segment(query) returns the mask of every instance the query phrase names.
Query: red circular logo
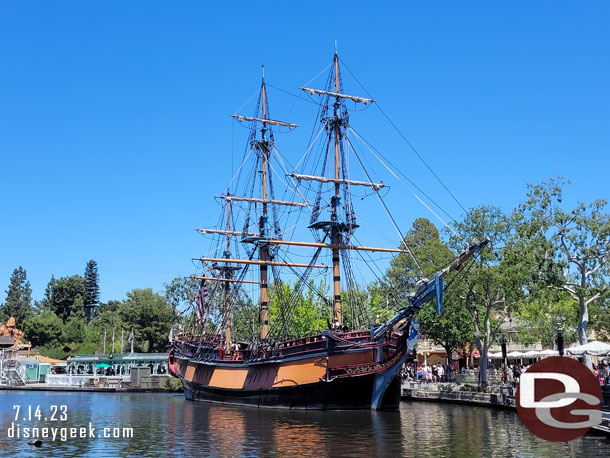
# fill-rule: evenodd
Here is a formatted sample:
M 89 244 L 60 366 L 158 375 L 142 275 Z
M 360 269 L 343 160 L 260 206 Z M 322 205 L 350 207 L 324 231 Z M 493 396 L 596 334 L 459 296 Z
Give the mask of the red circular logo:
M 586 433 L 591 427 L 601 423 L 601 390 L 599 382 L 593 374 L 586 366 L 571 358 L 558 356 L 543 359 L 530 367 L 525 373 L 521 374 L 516 396 L 516 406 L 519 417 L 528 430 L 539 437 L 548 441 L 563 442 L 575 439 Z

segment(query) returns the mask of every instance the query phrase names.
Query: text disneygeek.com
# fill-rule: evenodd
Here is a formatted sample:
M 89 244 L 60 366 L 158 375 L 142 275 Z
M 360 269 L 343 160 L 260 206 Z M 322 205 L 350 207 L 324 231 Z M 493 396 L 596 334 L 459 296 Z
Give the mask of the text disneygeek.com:
M 13 410 L 15 414 L 14 420 L 6 431 L 9 439 L 15 438 L 32 439 L 47 439 L 64 442 L 70 439 L 101 438 L 109 438 L 116 439 L 133 438 L 133 427 L 108 427 L 98 428 L 93 426 L 90 421 L 86 427 L 80 426 L 30 426 L 31 422 L 54 422 L 61 423 L 68 420 L 69 413 L 66 405 L 51 405 L 43 408 L 39 405 L 31 406 L 14 405 Z
M 114 439 L 133 438 L 133 428 L 129 427 L 110 427 L 98 428 L 94 427 L 90 422 L 87 427 L 58 427 L 36 426 L 24 426 L 18 423 L 13 422 L 7 431 L 7 438 L 13 438 L 36 439 L 49 439 L 52 441 L 60 441 L 64 442 L 70 439 L 99 438 L 112 438 Z

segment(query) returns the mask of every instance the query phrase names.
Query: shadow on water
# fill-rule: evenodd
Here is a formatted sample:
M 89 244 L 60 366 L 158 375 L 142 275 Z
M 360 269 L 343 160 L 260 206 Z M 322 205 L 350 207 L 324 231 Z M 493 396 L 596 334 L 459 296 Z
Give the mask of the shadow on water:
M 0 455 L 25 456 L 111 456 L 134 457 L 176 456 L 217 457 L 325 457 L 392 457 L 396 456 L 475 457 L 492 456 L 553 457 L 610 456 L 610 440 L 601 437 L 587 436 L 568 443 L 550 443 L 537 438 L 524 428 L 514 412 L 456 405 L 419 402 L 403 403 L 398 412 L 345 411 L 335 412 L 272 410 L 189 402 L 179 395 L 39 392 L 0 392 Z M 51 405 L 67 405 L 68 419 L 64 422 L 39 421 L 35 419 L 18 422 L 23 427 L 87 427 L 90 421 L 99 436 L 104 427 L 133 427 L 133 438 L 69 438 L 53 442 L 45 438 L 40 449 L 28 445 L 26 438 L 7 438 L 7 432 L 16 418 L 12 405 L 20 405 L 22 411 L 39 406 L 43 413 L 49 413 Z

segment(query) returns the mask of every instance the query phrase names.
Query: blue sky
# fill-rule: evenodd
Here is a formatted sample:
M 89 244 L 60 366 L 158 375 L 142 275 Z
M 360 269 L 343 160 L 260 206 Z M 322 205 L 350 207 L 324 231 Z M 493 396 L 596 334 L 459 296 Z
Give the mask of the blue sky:
M 338 37 L 340 57 L 434 169 L 466 208 L 489 202 L 510 211 L 525 195 L 525 186 L 559 174 L 573 181 L 567 193 L 567 204 L 609 196 L 608 176 L 610 104 L 610 4 L 605 1 L 580 3 L 567 1 L 339 3 L 313 2 L 297 6 L 286 2 L 143 2 L 4 2 L 0 2 L 0 199 L 2 215 L 0 231 L 0 302 L 13 268 L 25 266 L 37 300 L 41 298 L 49 278 L 82 273 L 89 258 L 99 262 L 102 300 L 121 299 L 132 288 L 152 287 L 156 292 L 176 275 L 189 275 L 194 269 L 190 259 L 206 251 L 194 228 L 216 223 L 217 206 L 210 196 L 221 193 L 242 153 L 248 133 L 229 117 L 258 89 L 261 64 L 265 63 L 267 82 L 292 93 L 322 70 L 332 59 L 333 37 Z M 351 116 L 352 125 L 457 218 L 459 209 L 374 107 Z M 271 115 L 306 126 L 288 135 L 278 135 L 278 147 L 295 162 L 305 149 L 316 112 L 312 105 L 271 88 Z M 392 199 L 402 204 L 400 223 L 405 231 L 416 216 L 431 216 L 399 188 Z M 359 86 L 345 76 L 346 91 L 361 93 Z

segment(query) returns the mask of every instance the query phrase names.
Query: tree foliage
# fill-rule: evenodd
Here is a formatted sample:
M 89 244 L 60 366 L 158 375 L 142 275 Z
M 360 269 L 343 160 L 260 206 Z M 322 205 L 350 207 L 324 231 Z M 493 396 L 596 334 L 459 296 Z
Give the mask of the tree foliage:
M 20 266 L 13 271 L 6 294 L 6 301 L 0 308 L 1 314 L 5 320 L 11 317 L 15 317 L 16 327 L 22 327 L 26 319 L 33 314 L 30 282 L 27 279 L 26 270 Z
M 560 289 L 569 295 L 577 305 L 579 313 L 578 333 L 580 343 L 585 344 L 588 340 L 587 331 L 590 319 L 590 306 L 597 301 L 603 301 L 608 292 L 608 279 L 610 275 L 610 214 L 606 211 L 607 200 L 598 199 L 589 204 L 579 203 L 569 211 L 563 208 L 563 186 L 570 183 L 560 177 L 556 177 L 537 185 L 528 185 L 527 200 L 521 204 L 517 213 L 521 227 L 520 232 L 522 243 L 538 260 L 540 267 L 530 283 L 533 288 L 540 287 Z M 590 366 L 590 359 L 586 357 L 586 361 Z
M 269 320 L 271 324 L 271 335 L 289 338 L 298 338 L 320 332 L 327 327 L 327 319 L 329 315 L 330 308 L 327 302 L 314 293 L 313 288 L 309 288 L 297 281 L 294 285 L 284 282 L 276 282 L 271 284 L 269 290 Z
M 184 311 L 190 308 L 195 301 L 200 284 L 200 280 L 186 276 L 180 276 L 173 279 L 169 284 L 167 283 L 164 285 L 165 289 L 165 297 L 168 304 L 172 306 L 175 311 Z
M 89 260 L 85 269 L 83 285 L 84 289 L 83 304 L 87 323 L 90 322 L 94 315 L 95 309 L 99 302 L 99 278 L 97 262 L 94 260 Z
M 480 354 L 479 380 L 481 384 L 487 385 L 487 356 L 489 348 L 493 345 L 501 325 L 516 309 L 523 296 L 524 272 L 516 265 L 518 261 L 514 253 L 514 220 L 505 214 L 498 207 L 482 205 L 468 211 L 463 220 L 455 225 L 460 238 L 453 236 L 450 243 L 457 248 L 462 245 L 463 241 L 474 241 L 489 240 L 488 248 L 482 251 L 461 276 L 461 280 L 457 288 L 460 303 L 470 314 L 473 327 L 474 342 Z
M 69 277 L 64 277 L 57 279 L 54 283 L 52 290 L 52 294 L 49 299 L 48 308 L 65 322 L 73 315 L 84 315 L 83 310 L 83 299 L 85 295 L 84 280 L 80 275 L 76 275 Z
M 455 256 L 454 252 L 441 240 L 439 231 L 430 221 L 424 218 L 419 218 L 414 221 L 413 225 L 404 238 L 402 246 L 408 247 L 411 253 L 402 253 L 392 260 L 387 276 L 388 282 L 381 288 L 388 295 L 400 298 L 400 306 L 406 306 L 406 296 L 415 290 L 417 279 L 423 277 L 431 277 L 450 262 Z M 455 295 L 449 290 L 444 302 L 442 314 L 438 316 L 435 302 L 428 303 L 420 312 L 418 316 L 421 324 L 420 331 L 427 338 L 442 346 L 450 359 L 453 350 L 461 348 L 473 339 L 471 317 Z
M 546 347 L 553 347 L 556 339 L 556 330 L 561 327 L 564 331 L 564 343 L 568 345 L 578 340 L 577 326 L 578 322 L 578 312 L 573 301 L 566 292 L 554 289 L 544 289 L 534 291 L 520 304 L 516 315 L 519 321 L 518 339 L 522 344 L 528 345 L 540 342 Z
M 119 309 L 119 314 L 125 326 L 129 329 L 133 329 L 136 343 L 135 347 L 141 351 L 154 352 L 164 352 L 167 348 L 169 331 L 174 321 L 175 313 L 163 296 L 153 293 L 152 289 L 149 288 L 145 289 L 135 289 L 127 294 L 127 298 L 123 303 Z
M 56 314 L 49 310 L 45 310 L 38 316 L 32 317 L 25 321 L 23 329 L 25 336 L 31 343 L 35 347 L 47 345 L 59 342 L 61 337 L 64 324 L 61 319 Z

